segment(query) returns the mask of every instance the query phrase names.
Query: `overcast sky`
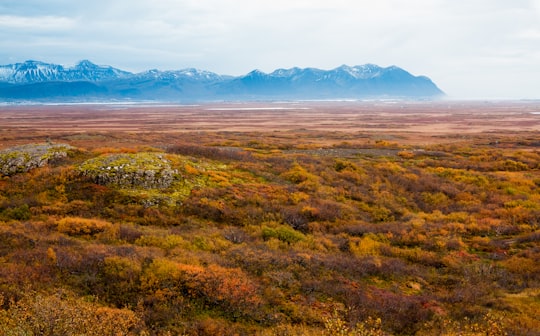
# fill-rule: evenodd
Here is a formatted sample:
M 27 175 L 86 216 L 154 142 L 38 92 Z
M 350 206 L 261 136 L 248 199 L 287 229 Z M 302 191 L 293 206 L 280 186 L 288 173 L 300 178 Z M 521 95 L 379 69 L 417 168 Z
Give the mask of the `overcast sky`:
M 240 75 L 257 68 L 268 73 L 278 68 L 307 67 L 330 69 L 346 64 L 351 66 L 372 63 L 382 66 L 396 65 L 416 75 L 427 75 L 452 98 L 540 98 L 540 0 L 238 0 L 0 0 L 0 65 L 33 59 L 70 66 L 83 59 L 135 72 L 156 68 L 166 70 L 194 67 L 223 74 Z

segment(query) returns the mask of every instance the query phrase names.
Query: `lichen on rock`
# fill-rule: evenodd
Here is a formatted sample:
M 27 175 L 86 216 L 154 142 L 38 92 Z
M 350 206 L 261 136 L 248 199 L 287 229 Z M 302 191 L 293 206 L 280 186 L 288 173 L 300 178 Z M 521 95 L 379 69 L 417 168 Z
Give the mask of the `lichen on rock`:
M 69 151 L 75 148 L 66 144 L 28 144 L 9 148 L 0 151 L 0 175 L 9 176 L 19 173 L 23 173 L 36 168 L 42 167 L 56 160 L 67 157 Z
M 157 153 L 144 153 L 127 154 L 129 153 L 103 155 L 86 161 L 77 168 L 82 175 L 91 178 L 94 183 L 102 185 L 110 185 L 127 188 L 162 189 L 167 188 L 171 185 L 177 172 L 171 168 L 170 161 L 165 158 L 163 154 Z

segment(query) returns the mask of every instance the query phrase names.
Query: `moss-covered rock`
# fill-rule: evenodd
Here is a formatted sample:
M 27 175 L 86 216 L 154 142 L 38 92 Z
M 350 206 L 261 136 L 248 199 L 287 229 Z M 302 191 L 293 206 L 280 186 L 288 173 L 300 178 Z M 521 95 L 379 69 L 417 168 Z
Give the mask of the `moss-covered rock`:
M 172 169 L 170 161 L 166 159 L 164 155 L 159 153 L 144 153 L 128 153 L 104 155 L 86 161 L 78 167 L 79 172 L 83 175 L 92 179 L 96 184 L 117 186 L 123 188 L 165 189 L 169 187 L 174 180 L 176 171 Z
M 0 151 L 0 175 L 9 176 L 19 173 L 22 173 L 39 167 L 43 167 L 53 161 L 58 160 L 67 156 L 69 151 L 75 149 L 71 146 L 66 144 L 26 144 L 28 145 L 17 146 Z

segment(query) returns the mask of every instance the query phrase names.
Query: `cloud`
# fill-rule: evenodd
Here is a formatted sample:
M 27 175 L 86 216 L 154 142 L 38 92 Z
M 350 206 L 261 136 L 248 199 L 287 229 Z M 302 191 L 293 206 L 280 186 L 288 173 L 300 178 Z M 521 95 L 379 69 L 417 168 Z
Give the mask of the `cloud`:
M 34 32 L 39 32 L 44 30 L 49 31 L 55 31 L 69 29 L 75 26 L 75 21 L 69 18 L 56 16 L 49 16 L 31 17 L 7 15 L 0 15 L 0 26 L 4 29 L 19 29 L 30 30 Z
M 513 96 L 538 94 L 531 88 L 538 84 L 532 73 L 539 73 L 540 0 L 474 0 L 463 2 L 444 0 L 332 0 L 280 0 L 264 1 L 242 0 L 96 0 L 85 2 L 62 0 L 2 0 L 0 6 L 0 64 L 40 57 L 45 61 L 72 64 L 81 59 L 88 58 L 102 64 L 110 64 L 132 71 L 140 71 L 150 68 L 171 69 L 191 66 L 229 74 L 243 74 L 255 68 L 267 71 L 280 67 L 309 66 L 329 69 L 344 64 L 374 63 L 386 66 L 396 64 L 414 73 L 431 76 L 448 94 L 459 96 L 488 96 L 492 92 L 510 91 Z M 508 78 L 498 83 L 492 78 Z

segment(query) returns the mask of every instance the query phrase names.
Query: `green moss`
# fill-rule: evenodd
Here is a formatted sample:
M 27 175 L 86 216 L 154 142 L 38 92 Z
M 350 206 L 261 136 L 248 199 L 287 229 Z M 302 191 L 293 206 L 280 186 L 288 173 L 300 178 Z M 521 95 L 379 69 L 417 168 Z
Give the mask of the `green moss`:
M 95 173 L 106 172 L 109 174 L 114 174 L 119 172 L 126 173 L 132 173 L 141 170 L 152 170 L 157 171 L 163 169 L 170 169 L 170 163 L 162 154 L 152 153 L 142 153 L 128 154 L 124 153 L 120 154 L 105 155 L 88 160 L 79 166 L 79 170 L 86 173 Z
M 220 162 L 209 160 L 201 160 L 180 155 L 151 152 L 142 152 L 140 153 L 122 153 L 102 155 L 83 162 L 77 169 L 82 175 L 92 179 L 94 183 L 116 188 L 121 192 L 139 201 L 146 206 L 175 206 L 191 195 L 192 189 L 210 187 L 223 187 L 252 182 L 254 178 L 251 174 L 240 171 Z
M 117 186 L 125 188 L 161 189 L 169 187 L 173 181 L 177 172 L 172 170 L 170 162 L 162 153 L 154 153 L 144 152 L 142 153 L 128 154 L 128 153 L 104 155 L 86 161 L 77 168 L 81 174 L 94 180 L 97 184 Z

